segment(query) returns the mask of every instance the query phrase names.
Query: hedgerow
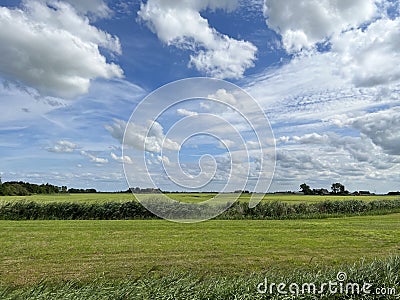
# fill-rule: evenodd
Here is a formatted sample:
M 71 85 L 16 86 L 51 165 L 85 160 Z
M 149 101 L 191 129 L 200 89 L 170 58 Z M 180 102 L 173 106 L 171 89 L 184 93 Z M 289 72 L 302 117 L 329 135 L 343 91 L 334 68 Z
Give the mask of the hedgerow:
M 322 218 L 336 216 L 369 215 L 400 212 L 400 199 L 388 200 L 363 201 L 357 200 L 335 201 L 327 201 L 315 203 L 308 203 L 291 204 L 283 202 L 263 202 L 251 209 L 246 202 L 235 202 L 224 212 L 216 218 L 219 219 L 289 219 L 312 218 Z M 30 201 L 14 201 L 16 202 L 0 203 L 0 219 L 5 220 L 113 220 L 136 219 L 156 219 L 158 217 L 148 210 L 139 202 L 135 201 L 119 203 L 120 202 L 94 203 L 69 203 L 63 202 L 41 203 Z M 208 205 L 196 206 L 196 211 L 192 214 L 200 216 L 213 208 Z M 161 201 L 158 209 L 165 209 L 166 215 L 170 214 L 174 211 L 175 207 L 170 205 L 163 205 Z M 185 210 L 185 206 L 180 206 L 180 211 L 182 218 L 187 217 L 187 213 L 190 209 Z M 153 199 L 152 204 L 156 203 L 158 199 Z

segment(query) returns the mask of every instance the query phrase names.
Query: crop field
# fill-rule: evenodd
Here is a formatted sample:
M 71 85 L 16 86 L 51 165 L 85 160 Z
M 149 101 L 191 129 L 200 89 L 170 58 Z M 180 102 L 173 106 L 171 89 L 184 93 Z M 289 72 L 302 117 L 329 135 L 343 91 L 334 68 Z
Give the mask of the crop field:
M 8 202 L 23 201 L 23 200 L 43 203 L 54 202 L 93 203 L 118 202 L 128 202 L 136 199 L 134 195 L 129 193 L 96 193 L 94 194 L 60 194 L 44 195 L 18 196 L 0 196 L 0 203 Z M 400 196 L 392 195 L 380 195 L 358 196 L 340 196 L 330 195 L 326 196 L 314 195 L 275 194 L 274 194 L 268 194 L 264 196 L 263 201 L 277 201 L 291 203 L 314 203 L 329 200 L 333 201 L 350 200 L 360 200 L 364 201 L 381 200 L 388 200 L 399 199 Z M 195 203 L 205 201 L 215 196 L 215 194 L 199 193 L 171 193 L 167 195 L 173 199 L 183 202 L 190 203 Z M 221 196 L 228 201 L 231 199 L 236 199 L 237 194 L 225 194 Z M 251 195 L 247 194 L 241 194 L 239 200 L 240 201 L 249 201 Z M 153 197 L 157 195 L 144 195 L 144 197 Z

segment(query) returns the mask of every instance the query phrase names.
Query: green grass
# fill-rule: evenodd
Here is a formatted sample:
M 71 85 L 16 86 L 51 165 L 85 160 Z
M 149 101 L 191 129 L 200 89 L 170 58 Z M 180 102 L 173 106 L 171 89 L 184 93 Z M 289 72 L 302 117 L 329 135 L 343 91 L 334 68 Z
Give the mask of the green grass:
M 25 286 L 37 283 L 43 280 L 57 283 L 67 280 L 75 280 L 89 282 L 99 278 L 120 280 L 145 276 L 149 273 L 163 275 L 171 272 L 199 274 L 197 276 L 240 276 L 272 270 L 289 271 L 295 268 L 314 269 L 338 266 L 344 264 L 351 264 L 364 258 L 368 261 L 379 258 L 400 254 L 400 214 L 316 220 L 293 220 L 265 221 L 249 220 L 229 221 L 217 220 L 194 224 L 178 224 L 161 220 L 129 221 L 0 221 L 0 284 L 8 286 L 15 284 Z
M 32 201 L 42 203 L 61 202 L 94 203 L 119 202 L 126 202 L 135 200 L 134 196 L 129 193 L 123 193 L 119 194 L 115 193 L 96 193 L 94 194 L 56 194 L 44 195 L 18 196 L 0 196 L 0 203 L 22 201 Z
M 390 200 L 399 199 L 400 196 L 392 195 L 379 195 L 357 196 L 341 196 L 329 195 L 325 196 L 317 195 L 301 195 L 279 194 L 271 194 L 264 197 L 263 201 L 276 201 L 292 203 L 313 203 L 325 201 L 327 200 L 332 201 L 355 200 L 367 201 L 380 200 Z M 245 196 L 248 197 L 250 196 Z
M 293 283 L 299 285 L 299 298 L 304 299 L 398 299 L 400 287 L 400 257 L 390 257 L 389 258 L 368 263 L 362 262 L 352 265 L 313 271 L 296 270 L 285 274 L 269 271 L 258 274 L 231 276 L 199 276 L 189 273 L 177 273 L 171 272 L 163 276 L 156 276 L 149 274 L 145 276 L 115 280 L 107 280 L 100 278 L 93 281 L 84 283 L 74 280 L 56 284 L 42 283 L 20 288 L 0 286 L 0 296 L 1 300 L 21 299 L 42 300 L 53 299 L 76 300 L 133 299 L 137 300 L 142 299 L 189 299 L 193 300 L 220 299 L 233 299 L 237 300 L 252 299 L 295 299 L 280 297 L 276 289 L 271 293 L 265 290 L 265 294 L 257 292 L 257 287 L 266 280 L 270 284 L 283 282 L 288 286 Z M 343 293 L 330 294 L 328 288 L 324 290 L 323 296 L 310 293 L 305 288 L 305 294 L 301 292 L 300 287 L 305 283 L 313 283 L 318 292 L 321 286 L 330 282 L 337 282 L 337 276 L 338 272 L 345 272 L 348 278 L 345 283 L 355 283 L 362 288 L 366 282 L 372 285 L 368 290 L 371 294 L 359 294 L 350 288 L 347 296 L 344 288 Z M 375 292 L 379 287 L 382 292 L 382 287 L 386 288 L 385 295 L 379 295 Z
M 19 201 L 23 200 L 43 203 L 56 202 L 67 202 L 90 203 L 121 202 L 126 202 L 134 200 L 135 198 L 132 194 L 126 193 L 117 194 L 115 193 L 98 193 L 94 194 L 64 194 L 42 195 L 20 196 L 0 196 L 0 203 Z M 292 203 L 314 203 L 328 200 L 332 201 L 351 200 L 355 199 L 356 200 L 368 201 L 377 200 L 388 200 L 399 199 L 399 196 L 390 196 L 386 195 L 382 196 L 335 196 L 301 195 L 279 194 L 267 194 L 262 201 L 278 201 Z M 166 194 L 176 200 L 183 202 L 192 203 L 205 201 L 213 197 L 215 194 L 178 193 Z M 242 194 L 240 197 L 240 201 L 249 201 L 250 195 L 248 194 Z M 238 196 L 235 194 L 226 194 L 222 196 L 228 200 Z M 150 195 L 147 197 L 154 197 L 154 195 Z

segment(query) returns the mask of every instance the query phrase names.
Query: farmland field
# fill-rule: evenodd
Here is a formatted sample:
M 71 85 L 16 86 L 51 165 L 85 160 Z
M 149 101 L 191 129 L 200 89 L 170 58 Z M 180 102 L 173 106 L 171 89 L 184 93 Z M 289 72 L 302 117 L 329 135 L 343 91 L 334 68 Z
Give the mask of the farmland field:
M 69 280 L 93 280 L 98 277 L 113 278 L 129 278 L 153 272 L 165 274 L 173 270 L 180 272 L 192 272 L 198 274 L 249 274 L 273 269 L 280 270 L 288 270 L 299 267 L 304 268 L 332 267 L 347 263 L 351 264 L 363 258 L 369 260 L 400 254 L 400 213 L 384 216 L 358 217 L 315 220 L 290 220 L 264 221 L 248 220 L 230 221 L 217 220 L 187 225 L 158 220 L 112 221 L 0 221 L 1 232 L 0 239 L 0 283 L 7 284 L 29 285 L 44 280 L 56 281 Z
M 23 201 L 23 200 L 43 203 L 54 202 L 67 202 L 94 203 L 117 202 L 126 202 L 134 200 L 135 198 L 131 193 L 96 193 L 94 194 L 60 194 L 42 195 L 20 196 L 0 196 L 0 203 L 8 202 Z M 277 194 L 268 194 L 264 196 L 263 201 L 278 201 L 290 203 L 313 203 L 328 200 L 334 201 L 349 200 L 360 200 L 364 201 L 381 200 L 388 200 L 399 199 L 400 196 L 384 195 L 356 196 L 338 196 L 330 195 L 326 196 L 312 195 Z M 192 203 L 206 201 L 216 194 L 198 193 L 172 193 L 167 195 L 176 200 L 183 202 Z M 241 194 L 239 201 L 249 201 L 250 195 L 248 194 Z M 235 194 L 226 194 L 222 196 L 228 200 L 238 196 Z M 156 195 L 147 195 L 151 197 Z
M 308 219 L 278 220 L 215 220 L 192 224 L 173 223 L 162 220 L 50 220 L 0 221 L 0 299 L 260 299 L 268 299 L 257 293 L 253 287 L 265 276 L 279 280 L 315 280 L 320 281 L 334 279 L 337 272 L 344 270 L 359 280 L 372 280 L 377 284 L 393 286 L 400 291 L 400 249 L 400 213 L 390 209 L 384 215 L 342 216 L 333 218 L 315 219 L 310 215 Z M 35 195 L 23 197 L 0 197 L 0 204 L 33 201 L 45 205 L 52 202 L 67 203 L 103 204 L 107 202 L 128 202 L 134 200 L 133 194 L 85 194 Z M 263 202 L 285 202 L 289 204 L 306 203 L 310 204 L 324 201 L 361 200 L 365 201 L 398 199 L 398 196 L 310 196 L 275 194 L 264 197 Z M 185 202 L 198 202 L 206 200 L 214 194 L 169 194 L 176 199 Z M 249 200 L 249 195 L 244 193 L 239 200 L 245 202 Z M 233 195 L 226 193 L 227 200 Z

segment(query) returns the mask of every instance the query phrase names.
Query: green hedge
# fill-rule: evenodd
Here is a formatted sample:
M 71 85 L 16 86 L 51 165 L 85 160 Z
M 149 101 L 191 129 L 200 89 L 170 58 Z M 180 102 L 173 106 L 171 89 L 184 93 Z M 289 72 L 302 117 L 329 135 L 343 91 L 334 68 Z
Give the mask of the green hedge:
M 67 203 L 61 202 L 45 203 L 29 202 L 21 201 L 2 204 L 0 206 L 0 219 L 5 220 L 106 220 L 129 219 L 141 219 L 154 218 L 154 215 L 144 208 L 140 203 L 135 201 L 122 203 L 112 202 L 99 204 L 77 203 Z

